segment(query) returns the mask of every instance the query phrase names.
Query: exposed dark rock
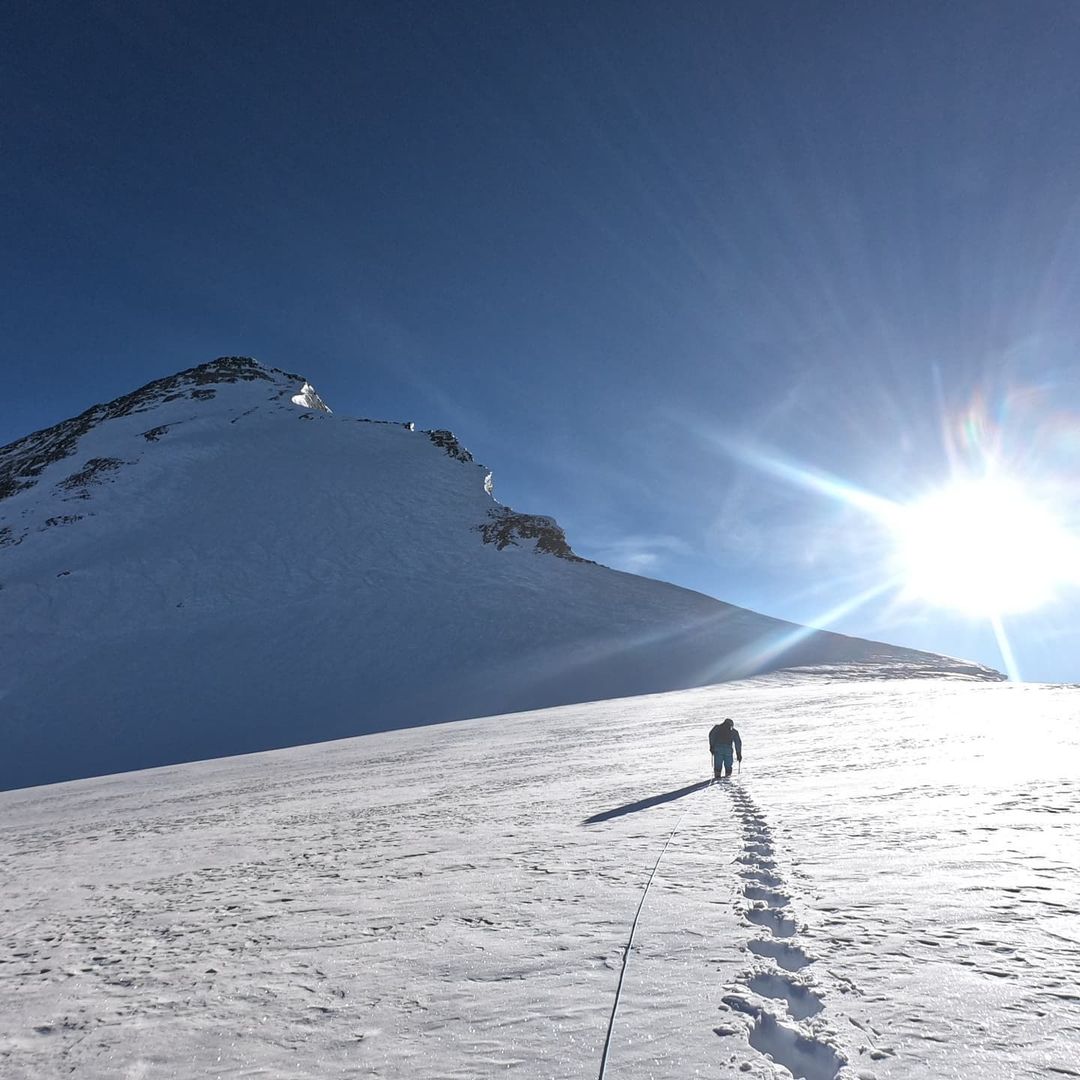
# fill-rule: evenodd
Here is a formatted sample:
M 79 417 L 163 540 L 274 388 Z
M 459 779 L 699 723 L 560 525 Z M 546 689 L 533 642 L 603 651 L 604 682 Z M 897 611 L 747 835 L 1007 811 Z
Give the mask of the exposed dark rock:
M 216 390 L 212 388 L 202 388 L 191 391 L 190 397 L 195 400 L 208 400 L 214 398 L 216 395 Z
M 253 359 L 244 357 L 222 357 L 213 361 L 149 383 L 139 389 L 105 404 L 95 405 L 78 416 L 27 436 L 0 449 L 0 500 L 32 486 L 39 475 L 50 465 L 76 452 L 79 439 L 102 421 L 145 411 L 162 402 L 190 396 L 213 396 L 213 391 L 189 390 L 214 384 L 261 380 L 272 381 L 272 375 Z M 301 377 L 286 373 L 288 378 L 303 382 Z
M 250 381 L 273 381 L 267 369 L 250 357 L 226 356 L 192 368 L 159 382 L 174 380 L 201 385 Z M 284 373 L 290 379 L 302 382 L 304 377 L 290 373 Z M 144 390 L 156 384 L 150 383 Z
M 410 431 L 415 431 L 415 423 L 410 421 L 408 422 L 403 422 L 366 418 L 354 418 L 356 422 L 388 425 L 393 426 L 400 426 Z
M 69 514 L 52 517 L 46 520 L 45 524 L 45 528 L 61 525 L 71 524 L 83 519 L 84 515 L 78 514 Z
M 89 498 L 89 493 L 87 489 L 91 484 L 100 484 L 106 474 L 113 472 L 122 467 L 126 463 L 119 459 L 102 457 L 89 459 L 82 469 L 56 484 L 60 489 L 71 492 L 75 492 L 78 498 Z
M 16 537 L 10 526 L 4 526 L 0 528 L 0 548 L 16 546 L 22 542 L 23 536 Z
M 592 562 L 575 555 L 567 542 L 562 528 L 550 517 L 518 513 L 507 507 L 500 507 L 489 510 L 490 521 L 478 526 L 484 542 L 494 544 L 500 551 L 509 545 L 518 546 L 518 540 L 535 540 L 535 550 L 540 553 L 554 555 L 572 562 L 585 563 Z
M 455 435 L 451 431 L 443 429 L 437 429 L 424 432 L 434 444 L 445 450 L 447 454 L 465 463 L 472 463 L 474 459 L 469 451 L 461 446 Z
M 172 425 L 161 425 L 143 432 L 142 435 L 147 441 L 157 441 L 166 433 Z

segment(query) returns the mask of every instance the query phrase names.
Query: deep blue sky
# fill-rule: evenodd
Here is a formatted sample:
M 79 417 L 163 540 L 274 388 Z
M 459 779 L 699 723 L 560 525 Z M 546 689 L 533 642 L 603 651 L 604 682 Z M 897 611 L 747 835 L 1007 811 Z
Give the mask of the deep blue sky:
M 757 446 L 894 499 L 908 499 L 948 476 L 945 431 L 976 409 L 985 439 L 997 433 L 1075 523 L 1080 429 L 1080 7 L 1070 2 L 512 3 L 140 3 L 7 5 L 0 17 L 0 179 L 4 191 L 0 299 L 4 383 L 0 445 L 179 368 L 234 352 L 306 374 L 336 411 L 452 427 L 495 475 L 497 497 L 519 509 L 557 516 L 578 552 L 779 616 L 810 622 L 882 578 L 882 536 L 863 515 L 747 464 L 746 447 Z M 842 631 L 1001 663 L 986 624 L 890 602 L 885 595 L 836 622 Z M 1080 590 L 1073 588 L 1054 607 L 1007 623 L 1025 677 L 1080 681 Z

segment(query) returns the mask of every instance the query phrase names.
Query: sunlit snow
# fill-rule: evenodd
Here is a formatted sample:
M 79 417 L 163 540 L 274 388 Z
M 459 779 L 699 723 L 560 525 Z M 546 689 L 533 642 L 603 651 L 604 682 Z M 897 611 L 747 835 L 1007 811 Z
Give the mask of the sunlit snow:
M 723 686 L 365 736 L 354 740 L 0 794 L 4 899 L 0 920 L 0 1075 L 15 1080 L 51 1077 L 473 1078 L 498 1074 L 561 1078 L 595 1077 L 631 919 L 657 856 L 675 829 L 643 908 L 611 1043 L 608 1078 L 712 1076 L 1011 1080 L 1076 1075 L 1080 1043 L 1080 750 L 1075 689 L 950 681 L 851 681 L 832 675 L 779 675 Z M 735 717 L 746 749 L 741 778 L 712 785 L 706 732 L 720 716 Z
M 291 397 L 291 402 L 296 405 L 308 408 L 317 409 L 328 413 L 332 411 L 325 404 L 314 388 L 310 383 L 305 382 L 302 387 L 300 392 Z

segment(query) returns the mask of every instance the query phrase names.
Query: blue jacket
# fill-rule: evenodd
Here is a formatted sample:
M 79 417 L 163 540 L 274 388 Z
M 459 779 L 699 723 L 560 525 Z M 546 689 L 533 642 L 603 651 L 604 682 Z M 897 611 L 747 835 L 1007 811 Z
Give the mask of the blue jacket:
M 735 754 L 741 761 L 742 751 L 742 744 L 740 734 L 729 720 L 721 724 L 714 725 L 709 734 L 709 741 L 710 751 L 714 753 L 722 746 L 734 745 Z

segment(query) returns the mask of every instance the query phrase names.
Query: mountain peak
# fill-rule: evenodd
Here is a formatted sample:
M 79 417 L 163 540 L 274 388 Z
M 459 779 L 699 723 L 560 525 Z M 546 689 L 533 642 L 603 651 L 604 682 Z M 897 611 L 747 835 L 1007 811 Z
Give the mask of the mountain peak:
M 188 417 L 192 403 L 204 403 L 215 399 L 223 388 L 244 384 L 268 383 L 273 388 L 269 400 L 283 400 L 306 408 L 330 411 L 311 385 L 302 376 L 266 367 L 251 357 L 223 356 L 214 360 L 151 382 L 138 389 L 106 403 L 95 405 L 77 416 L 26 436 L 0 449 L 0 501 L 32 487 L 49 467 L 76 453 L 83 438 L 105 422 L 145 413 L 166 405 L 174 406 L 169 411 L 176 419 L 161 417 L 165 421 L 141 432 L 148 441 L 154 441 L 176 422 L 180 422 L 180 410 Z

